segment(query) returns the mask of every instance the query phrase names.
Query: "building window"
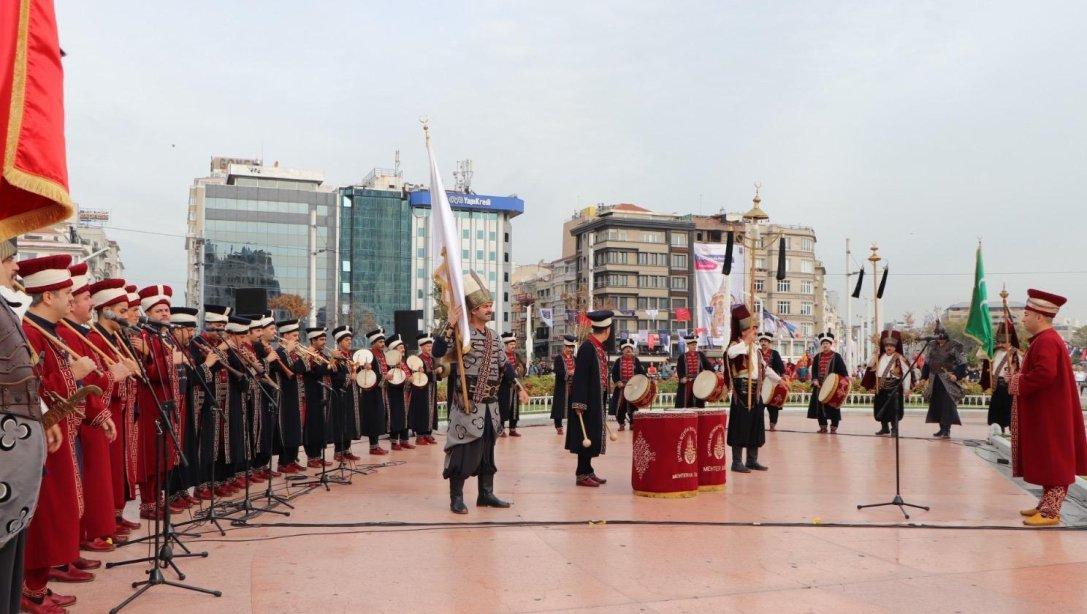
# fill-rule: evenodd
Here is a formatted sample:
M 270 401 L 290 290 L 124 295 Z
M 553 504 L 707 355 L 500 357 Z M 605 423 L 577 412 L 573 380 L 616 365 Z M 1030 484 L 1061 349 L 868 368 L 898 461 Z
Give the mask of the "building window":
M 809 316 L 813 314 L 813 303 L 809 301 L 801 302 L 800 315 Z
M 489 282 L 490 281 L 495 281 L 496 279 L 496 273 L 492 271 L 488 273 Z
M 509 313 L 507 312 L 503 314 L 504 318 L 504 321 L 507 322 L 509 321 Z
M 687 278 L 684 276 L 671 276 L 670 280 L 670 286 L 672 290 L 687 290 Z
M 462 249 L 462 260 L 468 260 L 469 258 L 469 250 L 467 249 Z
M 344 272 L 350 272 L 351 270 L 351 264 L 349 260 L 343 260 L 341 264 L 341 271 Z
M 504 272 L 504 281 L 507 282 L 509 281 L 509 274 L 508 272 Z
M 803 294 L 812 294 L 813 290 L 812 289 L 812 280 L 802 280 L 801 283 L 800 292 Z
M 485 237 L 485 231 L 481 229 L 477 230 L 476 237 L 479 240 L 483 240 Z
M 508 253 L 504 253 L 504 262 L 508 263 L 509 261 L 509 253 L 507 252 Z
M 790 301 L 779 300 L 776 304 L 778 315 L 790 315 Z
M 421 300 L 424 299 L 424 295 L 423 290 L 419 289 L 421 290 L 417 290 L 417 299 Z
M 813 243 L 812 239 L 808 238 L 801 238 L 801 251 L 809 252 L 813 251 Z
M 671 268 L 676 269 L 685 270 L 687 267 L 687 254 L 671 254 Z
M 756 279 L 754 282 L 755 292 L 763 292 L 765 289 L 765 281 L 762 279 Z
M 421 224 L 420 224 L 417 229 L 417 237 L 421 238 L 426 236 L 426 230 L 425 225 Z
M 420 258 L 425 258 L 426 254 L 426 249 L 422 247 L 421 247 L 417 249 L 417 257 Z
M 814 266 L 813 261 L 805 259 L 801 259 L 800 262 L 800 273 L 814 273 Z
M 645 243 L 652 243 L 665 244 L 665 233 L 662 231 L 646 231 L 642 233 L 641 240 Z
M 462 239 L 470 239 L 470 233 L 469 229 L 463 229 L 462 232 Z
M 671 301 L 673 309 L 678 308 L 687 308 L 687 298 L 672 298 Z
M 341 293 L 344 294 L 350 294 L 350 283 L 348 282 L 342 282 L 341 285 Z
M 503 295 L 503 301 L 504 303 L 508 303 L 509 301 L 508 292 L 504 292 Z
M 476 257 L 477 261 L 482 261 L 484 257 L 484 251 L 482 250 L 476 250 Z
M 764 270 L 766 268 L 765 263 L 765 258 L 759 257 L 755 259 L 755 265 L 756 269 L 760 270 Z
M 509 242 L 509 233 L 504 233 L 504 242 L 507 243 Z
M 777 292 L 791 292 L 791 281 L 787 279 L 782 280 L 777 280 Z
M 703 241 L 703 233 L 699 232 L 697 233 L 696 234 L 696 241 L 700 242 Z
M 803 323 L 802 328 L 804 337 L 811 338 L 813 334 L 814 327 L 812 323 Z
M 675 247 L 686 247 L 688 243 L 688 236 L 686 233 L 678 232 L 671 232 L 671 245 Z

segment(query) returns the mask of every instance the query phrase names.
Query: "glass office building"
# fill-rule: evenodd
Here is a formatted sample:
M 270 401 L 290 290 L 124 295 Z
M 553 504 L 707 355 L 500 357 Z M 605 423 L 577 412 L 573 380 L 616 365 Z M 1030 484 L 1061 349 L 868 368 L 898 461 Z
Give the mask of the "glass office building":
M 335 285 L 336 192 L 322 187 L 322 173 L 263 166 L 256 160 L 222 162 L 222 158 L 214 158 L 211 177 L 198 179 L 190 190 L 189 221 L 189 281 L 187 289 L 187 303 L 194 306 L 206 303 L 235 306 L 235 289 L 265 289 L 269 299 L 281 294 L 295 294 L 313 304 L 313 315 L 319 325 L 326 323 L 326 313 L 334 313 L 336 297 Z M 315 264 L 315 279 L 311 289 L 310 258 Z M 283 311 L 277 317 L 287 316 Z

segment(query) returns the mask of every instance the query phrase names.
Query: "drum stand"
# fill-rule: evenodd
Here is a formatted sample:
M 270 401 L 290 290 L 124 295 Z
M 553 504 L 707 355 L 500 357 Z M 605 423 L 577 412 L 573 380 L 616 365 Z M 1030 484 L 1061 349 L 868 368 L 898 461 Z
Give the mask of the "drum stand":
M 906 502 L 902 497 L 901 492 L 900 469 L 899 424 L 898 411 L 893 415 L 895 450 L 895 474 L 896 490 L 894 498 L 888 502 L 857 505 L 858 510 L 868 508 L 890 506 L 898 506 L 907 521 L 911 518 L 906 510 L 907 507 L 929 511 L 930 507 Z M 891 394 L 880 409 L 877 415 L 882 415 L 894 395 L 903 394 L 903 385 L 905 381 L 905 374 Z M 927 348 L 930 342 L 926 341 L 925 345 L 915 357 L 909 368 L 909 373 L 912 374 L 916 368 L 919 359 Z M 905 400 L 903 395 L 903 405 Z

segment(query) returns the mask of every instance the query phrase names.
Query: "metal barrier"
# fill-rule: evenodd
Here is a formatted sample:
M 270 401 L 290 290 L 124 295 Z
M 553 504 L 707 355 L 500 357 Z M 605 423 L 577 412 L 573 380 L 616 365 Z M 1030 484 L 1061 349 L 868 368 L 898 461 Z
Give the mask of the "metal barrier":
M 550 414 L 553 396 L 531 396 L 527 405 L 522 405 L 521 411 L 522 415 Z M 842 407 L 864 407 L 871 408 L 874 402 L 874 394 L 868 393 L 850 393 Z M 989 405 L 990 395 L 966 395 L 959 407 L 972 408 L 985 408 Z M 811 393 L 807 392 L 789 393 L 785 406 L 806 407 L 809 403 Z M 651 408 L 670 408 L 674 406 L 675 398 L 675 393 L 659 393 Z M 913 406 L 922 407 L 927 405 L 921 394 L 911 394 L 907 400 L 907 406 Z M 440 401 L 438 405 L 439 419 L 447 419 L 446 402 Z M 707 405 L 711 407 L 726 407 L 728 403 L 724 401 Z

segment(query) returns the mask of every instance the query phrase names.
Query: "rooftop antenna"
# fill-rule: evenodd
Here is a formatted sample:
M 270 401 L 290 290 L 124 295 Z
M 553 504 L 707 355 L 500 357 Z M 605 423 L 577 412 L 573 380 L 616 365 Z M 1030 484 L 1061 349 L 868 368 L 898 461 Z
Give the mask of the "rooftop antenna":
M 471 159 L 457 161 L 457 170 L 453 173 L 455 181 L 455 190 L 466 194 L 470 192 L 473 173 L 473 163 Z
M 401 165 L 400 156 L 400 149 L 395 150 L 394 163 L 394 170 L 396 175 L 399 176 L 400 172 Z

